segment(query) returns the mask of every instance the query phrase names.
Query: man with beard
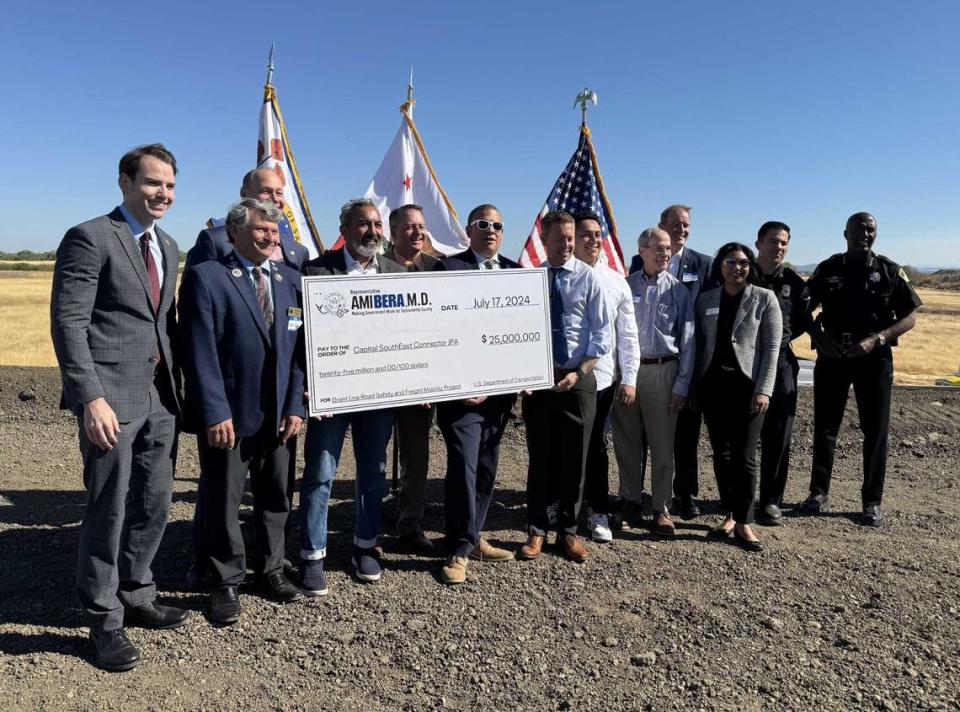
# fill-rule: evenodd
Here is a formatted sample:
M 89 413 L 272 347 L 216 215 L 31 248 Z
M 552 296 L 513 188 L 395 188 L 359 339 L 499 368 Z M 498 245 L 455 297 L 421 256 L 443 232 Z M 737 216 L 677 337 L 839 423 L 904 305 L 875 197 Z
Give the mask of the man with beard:
M 827 509 L 836 442 L 851 384 L 856 398 L 860 427 L 864 436 L 863 450 L 862 525 L 879 527 L 884 520 L 880 507 L 884 484 L 893 369 L 892 348 L 900 337 L 916 325 L 915 311 L 922 303 L 901 266 L 871 250 L 877 235 L 877 221 L 870 213 L 860 212 L 849 217 L 844 233 L 848 249 L 820 263 L 807 284 L 810 294 L 808 314 L 821 306 L 821 312 L 811 327 L 810 334 L 818 355 L 814 372 L 814 452 L 809 496 L 801 506 L 801 514 L 815 515 Z
M 354 545 L 351 567 L 356 578 L 363 582 L 374 582 L 381 578 L 380 549 L 377 545 L 386 466 L 386 447 L 394 423 L 395 409 L 379 409 L 312 419 L 308 425 L 304 452 L 305 466 L 301 487 L 300 507 L 301 521 L 301 587 L 308 596 L 319 596 L 327 593 L 324 563 L 327 547 L 327 518 L 330 493 L 347 428 L 352 426 L 352 440 L 356 463 L 356 491 Z M 382 221 L 375 203 L 368 199 L 355 199 L 346 203 L 340 211 L 340 227 L 345 246 L 303 263 L 303 275 L 369 275 L 406 272 L 405 268 L 377 253 L 383 240 Z

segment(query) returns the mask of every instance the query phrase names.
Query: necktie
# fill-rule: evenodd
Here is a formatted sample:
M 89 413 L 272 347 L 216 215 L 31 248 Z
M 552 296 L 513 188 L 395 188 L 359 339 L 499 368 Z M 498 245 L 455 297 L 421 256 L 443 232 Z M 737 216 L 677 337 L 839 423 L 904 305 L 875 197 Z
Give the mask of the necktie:
M 155 313 L 158 309 L 160 300 L 160 286 L 158 269 L 150 248 L 151 234 L 148 230 L 141 235 L 139 242 L 142 256 L 144 260 L 148 277 L 152 306 Z
M 492 270 L 496 268 L 497 260 L 496 258 L 492 258 L 485 260 L 482 264 L 482 268 L 485 270 Z
M 257 299 L 265 320 L 268 329 L 272 328 L 274 321 L 274 317 L 272 305 L 266 281 L 259 266 L 253 266 L 252 273 Z
M 551 279 L 550 305 L 552 340 L 554 362 L 562 366 L 569 359 L 569 355 L 564 325 L 564 307 L 562 299 L 562 287 L 560 277 L 563 268 L 550 267 Z

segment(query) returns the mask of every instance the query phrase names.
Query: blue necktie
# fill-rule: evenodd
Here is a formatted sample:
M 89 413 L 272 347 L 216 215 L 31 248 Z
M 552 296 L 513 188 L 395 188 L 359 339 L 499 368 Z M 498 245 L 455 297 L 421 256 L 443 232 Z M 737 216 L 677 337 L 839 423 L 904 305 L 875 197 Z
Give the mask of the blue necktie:
M 552 340 L 554 363 L 562 366 L 568 361 L 569 355 L 564 325 L 564 309 L 562 297 L 562 288 L 560 278 L 562 268 L 551 267 L 551 286 L 550 299 Z

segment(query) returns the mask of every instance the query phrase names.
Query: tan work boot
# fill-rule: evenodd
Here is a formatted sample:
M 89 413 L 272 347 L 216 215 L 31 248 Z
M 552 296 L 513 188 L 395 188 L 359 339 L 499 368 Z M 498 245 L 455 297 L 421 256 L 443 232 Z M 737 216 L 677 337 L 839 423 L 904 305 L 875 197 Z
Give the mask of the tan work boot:
M 585 562 L 588 556 L 588 552 L 576 534 L 563 533 L 558 536 L 558 543 L 564 554 L 567 558 L 577 563 L 581 563 Z
M 467 576 L 466 576 L 468 561 L 466 558 L 458 556 L 451 556 L 447 561 L 442 568 L 441 575 L 443 583 L 450 585 L 455 585 L 465 583 Z
M 514 554 L 508 550 L 491 545 L 486 539 L 480 538 L 478 545 L 470 554 L 470 558 L 477 561 L 494 562 L 499 562 L 513 560 Z
M 525 544 L 522 545 L 517 555 L 520 559 L 530 560 L 538 558 L 542 551 L 545 540 L 545 536 L 536 534 L 530 534 Z

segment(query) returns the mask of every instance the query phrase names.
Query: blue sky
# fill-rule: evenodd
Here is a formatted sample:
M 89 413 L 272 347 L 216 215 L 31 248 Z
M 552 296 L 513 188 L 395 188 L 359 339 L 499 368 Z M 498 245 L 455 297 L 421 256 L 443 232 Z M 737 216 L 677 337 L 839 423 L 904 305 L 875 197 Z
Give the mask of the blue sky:
M 579 112 L 571 109 L 576 92 L 588 84 L 601 98 L 588 117 L 625 252 L 634 253 L 636 235 L 670 202 L 693 205 L 691 245 L 709 253 L 728 239 L 752 242 L 763 220 L 782 219 L 794 228 L 790 260 L 811 263 L 843 249 L 842 225 L 850 213 L 867 209 L 879 217 L 878 251 L 907 264 L 957 266 L 960 227 L 937 217 L 958 203 L 960 92 L 958 88 L 956 38 L 960 25 L 960 6 L 950 2 L 812 2 L 784 4 L 765 2 L 505 2 L 231 3 L 174 1 L 163 3 L 21 3 L 6 9 L 0 33 L 0 78 L 6 94 L 0 153 L 9 170 L 1 193 L 0 250 L 53 249 L 68 226 L 105 212 L 118 202 L 116 160 L 131 145 L 161 140 L 173 150 L 181 166 L 175 203 L 163 225 L 186 250 L 207 217 L 221 214 L 237 194 L 240 177 L 254 162 L 265 61 L 271 40 L 278 44 L 275 84 L 313 214 L 327 245 L 335 238 L 338 206 L 363 193 L 396 131 L 410 65 L 416 67 L 416 120 L 440 179 L 462 217 L 480 201 L 499 204 L 507 227 L 504 252 L 515 257 L 553 182 L 576 146 Z

